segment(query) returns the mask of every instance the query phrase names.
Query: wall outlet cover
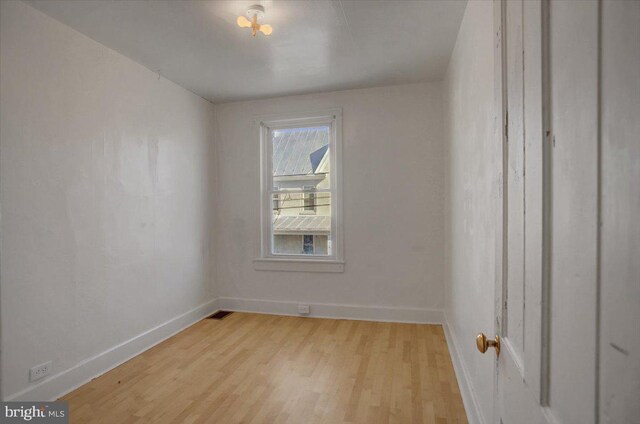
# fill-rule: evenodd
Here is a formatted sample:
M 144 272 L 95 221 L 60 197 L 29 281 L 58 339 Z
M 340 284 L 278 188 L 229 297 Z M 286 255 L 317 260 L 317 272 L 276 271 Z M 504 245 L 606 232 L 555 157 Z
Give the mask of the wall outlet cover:
M 29 376 L 29 381 L 32 382 L 40 379 L 46 376 L 50 373 L 52 365 L 51 361 L 46 362 L 46 363 L 35 366 L 30 369 Z
M 305 315 L 310 313 L 310 306 L 307 304 L 298 304 L 298 313 L 301 314 L 305 314 Z

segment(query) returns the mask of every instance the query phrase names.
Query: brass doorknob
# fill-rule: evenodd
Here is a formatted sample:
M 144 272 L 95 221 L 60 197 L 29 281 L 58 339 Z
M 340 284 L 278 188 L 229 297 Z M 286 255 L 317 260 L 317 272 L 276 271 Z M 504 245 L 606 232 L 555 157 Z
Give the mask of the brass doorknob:
M 496 335 L 494 340 L 488 339 L 487 338 L 484 333 L 479 333 L 476 338 L 476 344 L 478 349 L 481 353 L 485 353 L 489 347 L 494 347 L 496 352 L 496 356 L 499 356 L 500 352 L 500 336 Z

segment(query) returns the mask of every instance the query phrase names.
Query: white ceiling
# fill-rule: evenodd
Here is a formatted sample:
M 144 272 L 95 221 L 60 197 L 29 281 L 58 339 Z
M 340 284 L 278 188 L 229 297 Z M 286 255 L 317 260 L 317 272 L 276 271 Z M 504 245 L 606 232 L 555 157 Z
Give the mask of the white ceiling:
M 237 100 L 373 86 L 438 80 L 444 75 L 467 1 L 446 0 L 398 1 L 331 0 L 144 1 L 86 0 L 27 0 L 28 4 L 155 71 L 167 78 L 203 97 L 217 103 Z M 258 2 L 266 8 L 264 23 L 272 24 L 274 31 L 270 37 L 250 37 L 250 30 L 237 27 L 235 21 L 238 15 L 245 14 L 247 7 Z

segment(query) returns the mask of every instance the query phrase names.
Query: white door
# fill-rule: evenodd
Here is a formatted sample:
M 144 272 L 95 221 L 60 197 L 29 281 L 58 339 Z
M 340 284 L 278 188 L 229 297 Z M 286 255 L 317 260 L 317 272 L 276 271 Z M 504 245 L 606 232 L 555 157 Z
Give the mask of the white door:
M 502 263 L 496 283 L 496 328 L 501 340 L 494 385 L 496 422 L 505 424 L 538 423 L 572 424 L 605 423 L 640 423 L 640 169 L 640 31 L 640 2 L 511 0 L 496 3 L 496 47 L 502 60 L 496 61 L 496 103 L 500 110 L 496 138 L 503 138 L 503 210 L 500 243 Z

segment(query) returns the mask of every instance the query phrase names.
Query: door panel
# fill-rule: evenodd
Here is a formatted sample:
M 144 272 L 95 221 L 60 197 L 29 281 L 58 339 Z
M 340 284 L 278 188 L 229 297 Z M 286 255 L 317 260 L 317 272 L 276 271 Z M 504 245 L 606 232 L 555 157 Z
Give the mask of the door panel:
M 543 181 L 542 47 L 541 39 L 542 3 L 538 1 L 517 1 L 499 2 L 503 37 L 502 42 L 502 83 L 505 126 L 504 156 L 505 193 L 503 217 L 504 247 L 502 255 L 504 273 L 501 280 L 502 314 L 497 320 L 501 325 L 502 349 L 498 360 L 496 386 L 496 406 L 497 422 L 517 424 L 524 423 L 548 423 L 545 410 L 540 406 L 542 309 Z
M 640 415 L 640 335 L 637 325 L 640 320 L 640 99 L 640 2 L 610 1 L 528 1 L 496 1 L 496 93 L 498 136 L 503 139 L 503 185 L 502 235 L 498 250 L 502 263 L 496 285 L 496 322 L 503 344 L 496 368 L 494 416 L 502 424 L 542 424 L 637 423 Z
M 597 327 L 598 165 L 598 3 L 590 1 L 578 2 L 517 1 L 500 2 L 502 30 L 502 79 L 504 118 L 506 125 L 504 180 L 503 268 L 499 324 L 504 347 L 498 361 L 496 384 L 496 414 L 504 424 L 535 423 L 595 423 L 596 349 L 594 334 Z
M 559 423 L 594 423 L 596 392 L 596 352 L 594 340 L 596 325 L 597 258 L 598 162 L 598 3 L 594 1 L 570 2 L 553 0 L 549 5 L 550 101 L 552 140 L 551 161 L 550 282 L 549 372 L 548 407 Z
M 640 121 L 640 28 L 640 2 L 604 1 L 602 5 L 601 120 L 602 133 L 601 144 L 601 292 L 600 357 L 600 391 L 599 414 L 601 423 L 633 424 L 640 422 L 640 332 L 637 326 L 640 321 Z
M 509 348 L 518 367 L 522 369 L 522 356 L 524 348 L 524 193 L 524 121 L 523 117 L 524 107 L 523 42 L 522 37 L 523 1 L 511 1 L 506 4 L 506 60 L 506 91 L 508 139 L 506 145 L 508 164 L 506 176 L 507 226 L 505 233 L 507 242 L 508 257 L 504 293 L 505 314 L 502 322 L 503 341 Z

